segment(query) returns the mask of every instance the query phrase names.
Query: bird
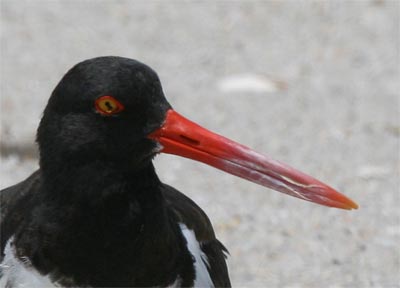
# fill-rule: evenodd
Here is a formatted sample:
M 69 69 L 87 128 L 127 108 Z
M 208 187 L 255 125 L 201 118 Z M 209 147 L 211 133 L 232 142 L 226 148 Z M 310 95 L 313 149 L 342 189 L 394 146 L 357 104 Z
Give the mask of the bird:
M 44 110 L 37 132 L 36 140 L 39 150 L 39 169 L 23 181 L 0 191 L 1 217 L 1 244 L 0 287 L 14 288 L 29 287 L 231 287 L 226 260 L 229 252 L 216 236 L 208 216 L 195 202 L 174 188 L 161 182 L 156 173 L 153 160 L 159 153 L 173 154 L 199 161 L 245 179 L 295 197 L 327 206 L 350 210 L 358 207 L 354 201 L 312 177 L 234 141 L 212 132 L 189 120 L 174 110 L 165 97 L 158 75 L 152 68 L 136 60 L 117 56 L 102 56 L 80 62 L 67 71 L 53 91 Z

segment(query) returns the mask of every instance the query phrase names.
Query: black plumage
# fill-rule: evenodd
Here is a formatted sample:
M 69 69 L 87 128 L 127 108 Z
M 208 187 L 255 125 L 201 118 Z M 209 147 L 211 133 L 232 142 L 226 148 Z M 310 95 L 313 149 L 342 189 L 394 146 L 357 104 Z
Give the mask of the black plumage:
M 200 161 L 237 176 L 295 197 L 327 206 L 350 210 L 359 208 L 356 203 L 326 184 L 287 165 L 260 154 L 240 144 L 207 130 L 185 118 L 171 108 L 164 96 L 158 76 L 152 69 L 137 61 L 119 57 L 99 57 L 79 63 L 66 74 L 54 90 L 45 109 L 37 134 L 40 156 L 40 169 L 23 182 L 1 191 L 1 255 L 7 263 L 0 266 L 3 271 L 0 282 L 11 288 L 16 285 L 18 271 L 10 272 L 14 268 L 33 268 L 57 284 L 65 286 L 125 287 L 138 286 L 231 286 L 224 256 L 228 252 L 216 238 L 211 224 L 205 213 L 191 200 L 173 188 L 160 182 L 155 172 L 152 160 L 160 152 L 178 155 Z
M 208 217 L 194 202 L 173 188 L 160 182 L 153 167 L 152 159 L 159 150 L 159 144 L 145 136 L 163 124 L 166 111 L 171 108 L 164 96 L 159 79 L 154 71 L 138 61 L 119 57 L 99 57 L 79 63 L 66 74 L 51 95 L 39 127 L 37 137 L 40 153 L 40 169 L 23 182 L 1 191 L 1 251 L 3 256 L 6 243 L 12 237 L 17 257 L 26 260 L 43 275 L 49 275 L 53 281 L 65 286 L 123 287 L 142 286 L 171 286 L 178 277 L 182 286 L 193 286 L 195 277 L 194 258 L 189 251 L 179 226 L 180 222 L 193 230 L 203 251 L 208 256 L 210 276 L 215 286 L 230 286 L 225 257 L 226 249 L 216 238 Z M 97 112 L 93 104 L 102 95 L 111 95 L 123 103 L 124 109 L 120 114 L 105 116 Z

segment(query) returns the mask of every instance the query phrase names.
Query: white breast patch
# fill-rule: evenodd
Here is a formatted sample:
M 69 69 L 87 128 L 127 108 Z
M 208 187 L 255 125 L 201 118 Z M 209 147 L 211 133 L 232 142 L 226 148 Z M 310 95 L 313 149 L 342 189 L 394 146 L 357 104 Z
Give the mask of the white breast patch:
M 0 288 L 12 287 L 13 288 L 51 288 L 60 287 L 60 286 L 52 282 L 48 276 L 42 275 L 31 267 L 32 267 L 28 259 L 25 264 L 15 256 L 15 250 L 13 244 L 13 237 L 7 243 L 5 250 L 5 256 L 2 263 L 0 265 Z M 214 287 L 208 271 L 206 265 L 209 266 L 207 257 L 201 249 L 193 231 L 189 229 L 184 224 L 180 224 L 181 231 L 187 242 L 188 249 L 195 259 L 195 264 L 194 262 L 196 276 L 194 282 L 194 287 L 199 287 L 203 288 L 208 287 Z M 180 287 L 179 277 L 170 287 Z
M 37 272 L 36 270 L 32 269 L 28 259 L 25 264 L 19 259 L 15 256 L 15 251 L 13 245 L 13 237 L 7 243 L 5 250 L 5 256 L 2 263 L 0 265 L 0 269 L 2 275 L 0 279 L 0 288 L 8 287 L 17 288 L 50 288 L 57 287 L 49 278 L 48 276 L 44 276 Z

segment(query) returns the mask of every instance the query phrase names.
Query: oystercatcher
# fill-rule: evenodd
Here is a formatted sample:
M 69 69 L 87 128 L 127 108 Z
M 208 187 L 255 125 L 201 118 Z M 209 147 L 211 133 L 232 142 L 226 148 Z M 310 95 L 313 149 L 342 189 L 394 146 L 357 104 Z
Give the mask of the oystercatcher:
M 1 191 L 1 287 L 131 287 L 135 286 L 186 287 L 226 287 L 231 286 L 225 261 L 227 250 L 216 238 L 208 217 L 193 201 L 172 187 L 161 183 L 155 172 L 152 161 L 155 155 L 162 152 L 179 155 L 203 162 L 230 173 L 295 197 L 329 206 L 346 209 L 358 208 L 353 201 L 317 180 L 270 158 L 259 154 L 246 147 L 206 130 L 175 112 L 165 98 L 157 74 L 149 67 L 135 60 L 119 57 L 100 57 L 81 62 L 68 71 L 54 90 L 45 109 L 37 134 L 40 156 L 40 168 L 24 181 Z

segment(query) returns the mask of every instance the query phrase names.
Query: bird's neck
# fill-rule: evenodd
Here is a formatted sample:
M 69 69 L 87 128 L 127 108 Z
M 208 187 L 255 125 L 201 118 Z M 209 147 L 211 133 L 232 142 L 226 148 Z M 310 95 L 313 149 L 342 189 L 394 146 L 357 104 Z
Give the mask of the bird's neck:
M 53 167 L 42 168 L 43 184 L 44 194 L 47 201 L 52 202 L 57 201 L 61 204 L 66 204 L 72 202 L 85 202 L 87 206 L 97 205 L 103 202 L 106 202 L 117 197 L 126 197 L 133 201 L 137 201 L 144 205 L 149 202 L 156 206 L 163 200 L 160 190 L 161 183 L 156 174 L 153 164 L 150 162 L 137 169 L 127 169 L 117 163 L 96 161 L 77 164 L 71 163 L 67 163 Z
M 37 238 L 36 247 L 28 247 L 33 264 L 45 273 L 51 273 L 64 284 L 98 286 L 144 286 L 150 283 L 154 286 L 162 284 L 167 285 L 176 278 L 179 271 L 166 271 L 171 267 L 176 267 L 186 246 L 175 220 L 166 207 L 162 193 L 162 185 L 156 175 L 152 164 L 138 171 L 119 171 L 102 162 L 82 167 L 64 167 L 56 174 L 44 175 L 43 192 L 43 203 L 47 203 L 38 212 L 35 225 L 38 233 L 32 236 Z M 74 279 L 72 284 L 62 279 Z M 53 266 L 57 266 L 57 271 L 50 271 Z M 153 275 L 159 275 L 160 279 Z

